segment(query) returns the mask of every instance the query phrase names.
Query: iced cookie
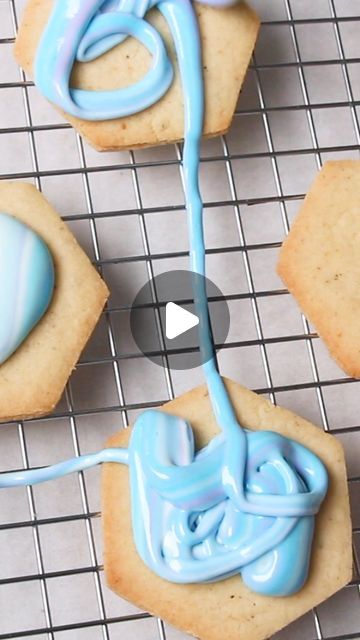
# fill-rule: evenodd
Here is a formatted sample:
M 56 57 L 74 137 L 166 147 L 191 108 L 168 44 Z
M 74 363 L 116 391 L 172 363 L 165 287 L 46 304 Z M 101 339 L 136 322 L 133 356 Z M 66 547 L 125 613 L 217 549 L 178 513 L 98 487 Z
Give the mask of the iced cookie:
M 204 135 L 215 136 L 227 131 L 233 116 L 240 91 L 255 43 L 259 26 L 259 18 L 244 2 L 224 8 L 195 4 L 201 33 L 206 107 L 205 112 Z M 143 147 L 174 142 L 182 139 L 184 135 L 184 100 L 175 47 L 167 22 L 157 9 L 152 9 L 146 19 L 159 33 L 164 40 L 169 57 L 161 79 L 161 90 L 155 80 L 149 91 L 151 97 L 141 105 L 141 111 L 112 119 L 100 116 L 97 121 L 90 121 L 86 118 L 73 116 L 71 106 L 64 117 L 97 149 L 106 150 Z M 152 47 L 152 41 L 139 42 L 131 37 L 115 48 L 108 37 L 108 52 L 101 55 L 107 46 L 96 47 L 100 36 L 89 31 L 77 53 L 78 59 L 88 61 L 76 63 L 72 76 L 72 86 L 94 92 L 122 89 L 140 81 L 147 73 L 152 57 L 146 47 Z M 30 0 L 24 11 L 15 48 L 16 60 L 32 77 L 37 68 L 39 89 L 44 93 L 40 61 L 36 66 L 36 56 L 42 57 L 47 70 L 51 60 L 52 54 L 47 42 L 39 53 L 39 46 L 51 13 L 56 4 L 55 0 Z M 154 29 L 150 34 L 160 58 L 162 45 Z M 101 10 L 109 11 L 114 2 L 107 0 Z M 219 0 L 210 0 L 209 4 L 220 5 Z M 121 22 L 115 31 L 122 33 Z M 123 101 L 124 93 L 118 98 L 118 103 Z M 49 94 L 49 98 L 56 102 L 56 97 Z M 137 2 L 138 5 L 154 4 Z M 139 15 L 140 9 L 132 10 Z M 152 104 L 156 93 L 156 104 Z
M 107 288 L 69 230 L 42 195 L 31 184 L 2 182 L 0 188 L 0 421 L 39 416 L 50 412 L 58 402 L 69 376 L 96 324 L 108 296 Z
M 191 425 L 195 436 L 195 447 L 197 451 L 212 441 L 211 450 L 207 452 L 208 460 L 219 452 L 224 443 L 215 440 L 219 433 L 206 387 L 200 387 L 163 406 L 162 410 L 171 417 L 167 439 L 162 439 L 163 422 L 153 415 L 149 442 L 143 430 L 141 442 L 134 442 L 134 430 L 124 430 L 108 442 L 109 447 L 130 446 L 127 461 L 130 467 L 131 491 L 128 467 L 118 464 L 106 464 L 103 471 L 103 517 L 106 573 L 108 584 L 117 594 L 202 640 L 236 640 L 240 637 L 264 640 L 347 584 L 352 574 L 351 528 L 344 456 L 340 443 L 333 437 L 287 410 L 271 405 L 268 401 L 233 382 L 225 381 L 239 424 L 248 429 L 249 454 L 257 468 L 252 471 L 249 460 L 247 470 L 248 487 L 271 481 L 274 495 L 279 489 L 275 475 L 281 464 L 276 455 L 272 458 L 270 440 L 282 436 L 294 442 L 287 451 L 286 461 L 289 466 L 284 476 L 290 478 L 295 468 L 299 469 L 302 447 L 325 463 L 329 480 L 328 494 L 316 520 L 309 576 L 303 587 L 284 598 L 279 592 L 286 580 L 289 586 L 295 575 L 300 575 L 306 536 L 296 542 L 296 553 L 289 548 L 289 539 L 261 559 L 253 560 L 251 553 L 259 554 L 269 529 L 263 524 L 268 518 L 242 516 L 239 523 L 228 510 L 230 503 L 222 503 L 218 485 L 206 488 L 205 476 L 198 472 L 189 484 L 190 464 L 184 443 L 190 436 L 185 423 Z M 183 522 L 176 519 L 169 505 L 152 520 L 157 504 L 157 492 L 162 492 L 172 505 L 180 503 L 184 514 Z M 152 521 L 152 558 L 159 556 L 162 578 L 149 569 L 153 560 L 146 553 L 146 530 Z M 196 502 L 200 490 L 203 510 L 211 494 L 218 506 L 202 517 Z M 271 582 L 276 597 L 265 597 L 266 584 Z M 236 551 L 232 566 L 227 563 L 232 546 Z M 210 576 L 219 581 L 200 584 L 200 577 L 206 580 Z M 177 571 L 187 584 L 173 578 Z M 150 478 L 151 492 L 144 482 L 144 477 Z M 221 464 L 217 464 L 214 473 L 222 474 Z M 270 518 L 269 526 L 278 527 L 279 523 Z M 258 448 L 255 438 L 261 438 L 262 445 Z M 134 429 L 141 428 L 141 416 Z M 131 453 L 134 446 L 138 452 L 133 458 Z M 285 571 L 286 553 L 290 562 Z M 217 551 L 220 557 L 218 566 L 215 561 Z M 205 462 L 203 453 L 197 463 Z M 308 526 L 306 516 L 301 526 Z M 227 570 L 234 577 L 223 576 Z M 168 533 L 161 537 L 163 526 Z M 193 572 L 189 577 L 188 564 Z M 188 522 L 189 509 L 192 513 Z
M 351 376 L 360 378 L 360 301 L 359 297 L 360 275 L 360 161 L 353 160 L 327 162 L 312 186 L 281 250 L 278 266 L 278 273 L 305 313 L 327 345 L 331 354 L 342 368 Z
M 1 310 L 0 329 L 0 366 L 5 363 L 25 340 L 34 327 L 38 324 L 48 308 L 53 296 L 54 288 L 54 266 L 51 254 L 47 246 L 39 235 L 23 222 L 7 213 L 0 212 L 0 306 Z

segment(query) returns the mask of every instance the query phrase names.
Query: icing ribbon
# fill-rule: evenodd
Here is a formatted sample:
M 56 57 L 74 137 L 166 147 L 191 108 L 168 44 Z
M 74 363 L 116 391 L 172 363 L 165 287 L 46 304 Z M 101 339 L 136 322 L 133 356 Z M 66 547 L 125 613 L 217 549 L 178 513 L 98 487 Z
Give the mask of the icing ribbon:
M 185 118 L 185 138 L 182 167 L 189 226 L 190 265 L 194 275 L 194 297 L 199 323 L 200 347 L 206 361 L 204 371 L 215 418 L 222 432 L 204 448 L 196 452 L 192 428 L 186 421 L 159 411 L 146 411 L 136 420 L 128 450 L 113 449 L 75 459 L 48 469 L 0 475 L 0 486 L 12 486 L 44 481 L 106 461 L 129 464 L 134 539 L 139 555 L 148 566 L 164 579 L 178 583 L 207 582 L 225 578 L 239 573 L 250 588 L 265 595 L 282 596 L 297 592 L 306 580 L 310 558 L 315 516 L 327 492 L 327 474 L 323 464 L 313 453 L 296 442 L 269 431 L 248 431 L 239 425 L 223 381 L 217 368 L 211 336 L 207 299 L 203 280 L 195 275 L 205 276 L 205 251 L 203 227 L 203 206 L 199 186 L 199 149 L 204 117 L 204 95 L 200 36 L 195 12 L 189 0 L 57 0 L 37 53 L 35 67 L 35 82 L 47 98 L 72 115 L 91 120 L 106 120 L 136 113 L 154 104 L 166 93 L 173 80 L 173 68 L 161 36 L 145 19 L 147 10 L 157 7 L 166 20 L 174 40 L 183 87 Z M 76 60 L 84 62 L 93 60 L 120 43 L 130 35 L 140 40 L 152 55 L 152 64 L 146 76 L 131 87 L 109 91 L 86 91 L 70 87 L 71 71 Z M 224 0 L 210 0 L 204 3 L 219 7 L 235 3 Z

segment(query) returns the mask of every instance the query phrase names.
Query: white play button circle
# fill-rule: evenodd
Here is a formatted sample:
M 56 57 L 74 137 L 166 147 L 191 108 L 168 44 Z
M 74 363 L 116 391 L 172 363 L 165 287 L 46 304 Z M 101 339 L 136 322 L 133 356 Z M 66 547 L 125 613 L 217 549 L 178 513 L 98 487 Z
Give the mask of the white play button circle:
M 177 304 L 170 302 L 166 304 L 166 337 L 170 340 L 174 340 L 191 329 L 197 326 L 200 322 L 199 317 Z
M 142 354 L 157 365 L 175 370 L 182 370 L 193 369 L 205 363 L 210 351 L 202 354 L 199 343 L 199 330 L 200 322 L 196 304 L 194 300 L 194 289 L 199 290 L 199 278 L 202 278 L 202 286 L 206 289 L 209 302 L 209 312 L 211 328 L 216 351 L 222 348 L 227 338 L 230 325 L 230 315 L 227 303 L 218 287 L 210 280 L 199 275 L 195 278 L 191 271 L 177 270 L 159 274 L 145 284 L 139 291 L 132 305 L 130 316 L 130 326 L 133 339 Z

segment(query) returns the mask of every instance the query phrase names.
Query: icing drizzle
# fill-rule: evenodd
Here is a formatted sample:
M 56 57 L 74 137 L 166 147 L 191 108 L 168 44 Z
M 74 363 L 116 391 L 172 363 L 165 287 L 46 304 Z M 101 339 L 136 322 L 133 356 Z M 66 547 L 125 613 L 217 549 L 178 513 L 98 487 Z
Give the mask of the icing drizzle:
M 222 378 L 217 369 L 211 337 L 206 293 L 201 280 L 195 277 L 194 298 L 200 320 L 199 337 L 201 350 L 206 353 L 204 371 L 215 417 L 221 431 L 205 448 L 196 452 L 191 426 L 183 420 L 159 411 L 145 411 L 135 423 L 128 450 L 113 449 L 71 460 L 51 468 L 0 476 L 0 487 L 40 482 L 107 461 L 129 464 L 132 500 L 132 519 L 135 544 L 142 559 L 151 569 L 167 580 L 182 583 L 214 581 L 239 573 L 250 588 L 265 595 L 281 596 L 293 593 L 301 588 L 307 577 L 314 526 L 314 518 L 327 492 L 327 473 L 321 461 L 306 448 L 271 431 L 251 432 L 239 426 Z M 182 79 L 185 109 L 185 141 L 183 155 L 183 174 L 189 225 L 190 265 L 194 274 L 205 275 L 205 251 L 202 216 L 203 208 L 199 186 L 199 147 L 203 125 L 204 103 L 200 36 L 195 12 L 190 0 L 81 0 L 57 0 L 37 53 L 35 68 L 35 82 L 46 97 L 72 115 L 91 120 L 104 120 L 136 113 L 157 102 L 168 90 L 173 78 L 173 69 L 160 35 L 145 19 L 148 10 L 155 5 L 167 20 L 175 45 Z M 124 40 L 129 35 L 138 38 L 154 56 L 148 75 L 135 85 L 121 90 L 93 92 L 70 88 L 69 81 L 74 60 L 89 61 L 99 56 Z M 226 0 L 209 0 L 206 4 L 225 6 L 233 3 Z

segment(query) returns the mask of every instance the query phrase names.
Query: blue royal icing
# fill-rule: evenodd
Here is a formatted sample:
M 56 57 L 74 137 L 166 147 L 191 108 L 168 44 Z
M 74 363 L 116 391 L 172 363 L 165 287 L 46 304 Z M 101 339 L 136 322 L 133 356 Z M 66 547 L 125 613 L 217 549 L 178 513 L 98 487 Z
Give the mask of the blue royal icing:
M 41 238 L 31 229 L 16 218 L 0 211 L 0 365 L 4 363 L 19 347 L 38 323 L 46 311 L 52 298 L 54 283 L 54 268 L 52 258 L 47 247 Z
M 217 369 L 211 335 L 206 292 L 203 279 L 194 277 L 194 297 L 199 323 L 199 342 L 205 364 L 203 368 L 215 417 L 222 432 L 203 449 L 196 452 L 191 426 L 179 418 L 157 411 L 146 411 L 136 420 L 128 450 L 112 449 L 71 460 L 46 469 L 4 475 L 0 477 L 0 486 L 14 486 L 37 483 L 101 463 L 111 461 L 129 465 L 131 487 L 133 532 L 137 550 L 146 565 L 166 580 L 180 583 L 209 582 L 240 574 L 248 587 L 263 595 L 278 596 L 290 595 L 300 589 L 307 578 L 314 527 L 314 519 L 327 492 L 327 472 L 319 458 L 298 443 L 270 431 L 250 432 L 239 425 L 223 381 Z M 194 274 L 205 275 L 205 251 L 203 227 L 203 206 L 199 186 L 199 152 L 204 113 L 204 95 L 200 38 L 196 15 L 189 0 L 63 0 L 57 0 L 39 47 L 35 67 L 35 81 L 44 95 L 72 115 L 91 120 L 111 119 L 138 112 L 157 102 L 167 91 L 173 79 L 173 69 L 160 35 L 145 19 L 147 10 L 155 5 L 167 20 L 175 44 L 183 87 L 185 110 L 185 141 L 183 155 L 183 172 L 189 228 L 190 266 Z M 133 86 L 113 91 L 87 91 L 69 88 L 70 76 L 75 60 L 88 61 L 99 56 L 124 40 L 129 34 L 138 38 L 153 54 L 153 63 L 146 77 Z M 234 3 L 224 0 L 209 0 L 208 5 L 225 6 Z

